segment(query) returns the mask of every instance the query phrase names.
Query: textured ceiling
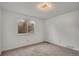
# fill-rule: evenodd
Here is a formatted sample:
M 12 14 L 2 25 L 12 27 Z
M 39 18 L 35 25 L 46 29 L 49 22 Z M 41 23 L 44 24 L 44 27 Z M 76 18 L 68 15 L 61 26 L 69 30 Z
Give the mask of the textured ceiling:
M 43 11 L 38 8 L 37 7 L 38 4 L 40 4 L 40 2 L 0 2 L 0 6 L 5 9 L 16 12 L 20 13 L 31 16 L 36 17 L 42 19 L 46 19 L 54 17 L 62 14 L 65 13 L 73 11 L 79 10 L 79 2 L 50 2 L 52 6 L 52 9 L 48 11 Z M 53 9 L 53 7 L 54 7 L 54 8 Z

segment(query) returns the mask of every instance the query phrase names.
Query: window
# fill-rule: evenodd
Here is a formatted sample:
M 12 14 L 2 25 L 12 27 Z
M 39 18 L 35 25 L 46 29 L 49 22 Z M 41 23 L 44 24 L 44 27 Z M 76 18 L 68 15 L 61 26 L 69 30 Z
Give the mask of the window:
M 32 21 L 22 20 L 20 20 L 18 24 L 18 33 L 29 33 L 34 32 L 34 23 L 36 22 Z

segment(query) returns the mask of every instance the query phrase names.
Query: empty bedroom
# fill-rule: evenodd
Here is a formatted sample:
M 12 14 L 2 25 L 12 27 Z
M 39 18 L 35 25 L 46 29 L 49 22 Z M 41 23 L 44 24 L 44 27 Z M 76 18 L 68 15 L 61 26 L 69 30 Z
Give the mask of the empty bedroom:
M 79 2 L 0 2 L 0 56 L 79 56 Z

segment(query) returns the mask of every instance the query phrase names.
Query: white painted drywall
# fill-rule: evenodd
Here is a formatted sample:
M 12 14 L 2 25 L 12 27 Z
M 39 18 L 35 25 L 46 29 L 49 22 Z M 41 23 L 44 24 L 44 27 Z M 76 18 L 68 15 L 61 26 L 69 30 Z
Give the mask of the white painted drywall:
M 46 20 L 47 34 L 47 40 L 46 41 L 56 44 L 69 48 L 74 49 L 79 51 L 79 11 L 76 11 L 68 13 L 61 15 L 60 15 L 51 19 Z
M 68 13 L 55 17 L 51 19 L 45 20 L 41 20 L 30 16 L 26 16 L 18 13 L 5 10 L 3 10 L 3 48 L 1 49 L 5 50 L 12 49 L 20 47 L 25 46 L 32 44 L 37 43 L 44 41 L 44 40 L 49 42 L 52 43 L 60 45 L 66 47 L 77 50 L 79 50 L 79 38 L 78 40 L 79 36 L 79 23 L 78 25 L 79 21 L 79 11 L 72 12 Z M 36 22 L 35 27 L 35 32 L 33 33 L 22 35 L 17 34 L 17 26 L 18 20 L 24 19 L 24 18 L 28 20 L 31 20 Z
M 16 48 L 29 45 L 31 44 L 38 43 L 43 41 L 44 37 L 43 34 L 44 36 L 43 22 L 43 20 L 42 20 L 28 16 L 27 16 L 17 13 L 6 10 L 3 10 L 3 50 L 13 49 Z M 17 30 L 18 20 L 20 20 L 23 19 L 31 20 L 36 22 L 34 28 L 35 26 L 34 30 L 35 28 L 35 32 L 34 33 L 26 34 L 21 34 L 21 35 L 17 33 Z
M 2 39 L 2 21 L 1 23 L 2 19 L 2 11 L 0 7 L 0 55 L 1 53 L 1 47 L 2 43 L 1 45 L 2 41 L 1 43 Z

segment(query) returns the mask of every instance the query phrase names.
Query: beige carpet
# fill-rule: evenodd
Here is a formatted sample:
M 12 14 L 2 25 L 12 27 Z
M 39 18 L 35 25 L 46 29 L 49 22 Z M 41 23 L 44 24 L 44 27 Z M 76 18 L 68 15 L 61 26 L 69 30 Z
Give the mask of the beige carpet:
M 22 48 L 15 49 L 8 51 L 3 52 L 2 55 L 3 56 L 79 56 L 79 52 L 69 49 L 62 47 L 52 44 L 46 43 L 40 43 L 38 44 L 26 47 L 22 47 Z

